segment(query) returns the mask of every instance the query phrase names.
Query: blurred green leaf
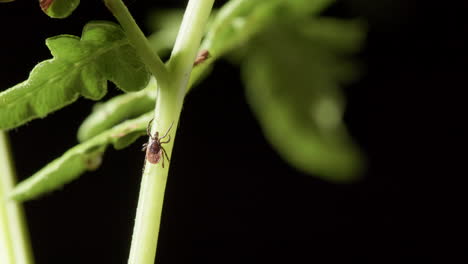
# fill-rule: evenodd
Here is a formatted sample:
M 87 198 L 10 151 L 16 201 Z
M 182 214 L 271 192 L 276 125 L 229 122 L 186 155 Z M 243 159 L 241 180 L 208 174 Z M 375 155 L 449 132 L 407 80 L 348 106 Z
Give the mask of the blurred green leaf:
M 212 56 L 218 57 L 233 49 L 247 41 L 250 37 L 258 32 L 273 19 L 274 11 L 282 0 L 231 0 L 224 5 L 217 13 L 209 27 L 207 34 L 202 45 L 203 48 L 209 50 Z
M 248 52 L 243 65 L 243 75 L 245 80 L 247 98 L 264 131 L 266 137 L 281 156 L 293 166 L 305 172 L 318 175 L 328 180 L 339 181 L 347 181 L 357 176 L 362 168 L 363 162 L 360 152 L 350 139 L 342 122 L 344 107 L 344 99 L 339 86 L 357 77 L 356 65 L 351 62 L 347 54 L 361 44 L 363 29 L 354 23 L 336 22 L 327 23 L 322 20 L 310 20 L 300 25 L 283 22 L 272 25 L 270 29 L 259 35 L 247 47 Z M 321 25 L 328 25 L 323 30 L 333 27 L 342 27 L 334 32 L 350 30 L 347 37 L 340 38 L 332 32 L 320 32 Z M 305 32 L 315 32 L 314 34 L 305 34 Z M 355 48 L 348 50 L 347 45 Z
M 235 0 L 231 0 L 222 7 L 216 15 L 209 29 L 206 37 L 203 43 L 203 48 L 208 49 L 213 56 L 217 56 L 233 50 L 245 43 L 256 34 L 272 24 L 276 23 L 286 17 L 289 20 L 317 14 L 334 2 L 334 0 Z
M 146 133 L 146 128 L 153 115 L 153 111 L 134 119 L 126 121 L 70 149 L 60 157 L 51 162 L 32 176 L 18 184 L 14 189 L 10 195 L 11 198 L 22 201 L 33 199 L 39 196 L 59 188 L 75 179 L 88 170 L 95 170 L 100 166 L 103 154 L 106 148 L 109 144 L 113 144 L 116 149 L 124 148 L 134 142 L 137 138 Z
M 164 10 L 156 12 L 151 13 L 148 19 L 147 24 L 151 32 L 155 32 L 148 37 L 148 39 L 152 47 L 154 47 L 156 53 L 161 56 L 165 55 L 169 53 L 175 42 L 176 37 L 182 20 L 183 14 L 183 10 L 179 9 L 174 9 L 170 10 Z
M 366 37 L 365 23 L 359 20 L 346 20 L 327 17 L 318 17 L 320 18 L 301 20 L 302 27 L 297 27 L 298 31 L 306 37 L 314 40 L 315 45 L 319 45 L 321 49 L 329 50 L 338 54 L 347 54 L 359 52 Z
M 89 99 L 97 100 L 103 97 L 107 91 L 107 80 L 114 82 L 119 88 L 127 92 L 137 91 L 143 89 L 149 81 L 150 75 L 145 66 L 138 58 L 134 49 L 129 43 L 120 27 L 110 22 L 91 22 L 84 27 L 82 38 L 68 35 L 62 35 L 47 39 L 46 43 L 55 58 L 38 63 L 27 80 L 0 93 L 0 129 L 8 129 L 16 127 L 35 118 L 42 117 L 75 101 L 81 95 Z
M 316 14 L 321 11 L 330 6 L 336 0 L 281 0 L 285 3 L 283 3 L 282 13 L 289 12 L 288 16 L 293 17 L 298 17 L 298 18 L 311 15 Z
M 212 14 L 207 29 L 207 33 L 201 45 L 201 50 L 208 50 L 210 53 L 210 58 L 205 62 L 195 67 L 192 72 L 190 81 L 189 90 L 195 84 L 208 75 L 212 68 L 212 64 L 221 57 L 227 55 L 236 62 L 240 62 L 245 52 L 244 45 L 248 43 L 254 36 L 273 23 L 275 23 L 282 17 L 277 15 L 290 16 L 298 17 L 298 12 L 287 12 L 284 15 L 284 10 L 293 10 L 302 8 L 308 12 L 302 12 L 299 16 L 318 14 L 335 0 L 318 0 L 311 2 L 306 0 L 232 0 L 224 5 L 218 10 Z
M 49 17 L 56 18 L 65 18 L 69 16 L 78 6 L 80 2 L 80 0 L 39 0 L 41 8 Z

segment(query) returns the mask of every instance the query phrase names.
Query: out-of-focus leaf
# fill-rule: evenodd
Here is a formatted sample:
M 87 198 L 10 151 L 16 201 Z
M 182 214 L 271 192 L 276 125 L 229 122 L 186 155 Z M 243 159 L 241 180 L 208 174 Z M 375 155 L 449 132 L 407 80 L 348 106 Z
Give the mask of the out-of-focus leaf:
M 227 52 L 242 44 L 252 36 L 258 32 L 267 24 L 271 21 L 276 9 L 282 0 L 231 0 L 222 7 L 216 15 L 208 30 L 207 35 L 202 44 L 203 49 L 209 50 L 212 56 L 217 57 L 223 55 Z
M 357 37 L 340 39 L 332 34 L 304 34 L 298 25 L 279 23 L 272 26 L 272 29 L 258 36 L 248 47 L 248 52 L 243 68 L 247 98 L 264 131 L 266 137 L 282 157 L 293 166 L 305 172 L 314 174 L 333 181 L 346 181 L 358 176 L 363 164 L 361 154 L 350 139 L 342 122 L 344 107 L 344 99 L 340 89 L 340 85 L 353 79 L 357 73 L 354 65 L 346 55 L 346 48 L 341 48 L 339 54 L 333 46 L 322 45 L 325 43 L 332 43 L 336 46 L 359 45 L 353 41 L 361 38 Z M 362 29 L 353 31 L 358 35 L 363 36 Z M 343 30 L 354 25 L 343 23 Z
M 46 43 L 54 58 L 40 63 L 33 69 L 27 80 L 0 93 L 0 129 L 8 129 L 16 127 L 36 118 L 42 117 L 73 102 L 81 95 L 89 99 L 97 100 L 103 97 L 107 91 L 107 79 L 113 82 L 121 89 L 128 92 L 137 91 L 143 89 L 149 81 L 150 75 L 145 66 L 138 58 L 134 49 L 129 43 L 124 33 L 120 27 L 110 22 L 90 22 L 84 28 L 81 39 L 75 36 L 63 35 L 47 39 Z
M 237 62 L 241 61 L 246 51 L 243 45 L 247 44 L 252 38 L 266 27 L 284 19 L 288 20 L 295 19 L 302 19 L 306 16 L 316 15 L 330 5 L 335 0 L 316 0 L 312 1 L 306 0 L 231 0 L 215 13 L 210 20 L 206 36 L 201 44 L 202 50 L 208 50 L 210 53 L 210 59 L 194 68 L 191 76 L 189 89 L 203 78 L 211 70 L 213 62 L 223 56 L 227 55 Z
M 43 11 L 50 17 L 55 18 L 65 18 L 69 16 L 78 6 L 80 2 L 80 0 L 40 0 L 40 6 Z
M 100 166 L 103 153 L 109 144 L 113 144 L 116 149 L 124 148 L 134 142 L 137 138 L 146 133 L 146 126 L 153 116 L 153 111 L 138 118 L 126 121 L 70 149 L 60 157 L 51 162 L 32 176 L 18 184 L 14 189 L 10 195 L 11 198 L 22 201 L 33 199 L 41 195 L 57 189 L 77 178 L 83 173 L 88 170 L 95 170 Z
M 364 23 L 359 20 L 346 20 L 327 17 L 319 17 L 319 18 L 301 21 L 304 24 L 296 29 L 306 37 L 314 40 L 315 44 L 321 46 L 321 49 L 325 49 L 330 50 L 338 54 L 346 54 L 355 53 L 360 51 L 366 35 Z
M 154 49 L 157 54 L 161 56 L 166 55 L 166 53 L 169 53 L 175 42 L 183 16 L 183 10 L 179 9 L 175 9 L 171 10 L 166 10 L 155 12 L 150 15 L 147 23 L 152 33 L 148 38 L 149 42 Z
M 128 119 L 134 118 L 150 111 L 154 108 L 157 93 L 156 86 L 156 82 L 154 78 L 151 78 L 151 80 L 148 84 L 147 88 L 141 91 L 133 93 L 128 93 L 116 96 L 104 103 L 97 103 L 94 108 L 92 113 L 87 117 L 78 130 L 78 140 L 81 142 L 85 141 L 118 124 Z
M 231 0 L 220 9 L 213 21 L 208 31 L 206 38 L 203 43 L 203 48 L 208 49 L 213 56 L 218 56 L 243 44 L 264 28 L 283 19 L 300 18 L 318 13 L 335 1 L 333 0 L 237 0 Z
M 331 5 L 336 0 L 281 0 L 284 2 L 282 12 L 292 12 L 289 16 L 302 17 L 314 14 L 316 14 Z

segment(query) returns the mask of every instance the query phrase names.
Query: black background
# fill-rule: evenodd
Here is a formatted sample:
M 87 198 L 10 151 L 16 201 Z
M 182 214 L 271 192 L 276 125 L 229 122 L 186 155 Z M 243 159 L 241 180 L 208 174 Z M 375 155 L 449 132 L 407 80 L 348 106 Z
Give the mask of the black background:
M 257 123 L 245 101 L 238 68 L 222 61 L 217 64 L 212 75 L 187 97 L 177 135 L 165 201 L 156 263 L 410 263 L 422 261 L 426 263 L 459 263 L 467 250 L 463 227 L 467 223 L 461 216 L 466 207 L 463 201 L 464 186 L 458 179 L 466 178 L 465 159 L 466 114 L 467 64 L 468 6 L 462 1 L 439 1 L 433 4 L 427 1 L 389 0 L 337 1 L 325 14 L 342 17 L 361 17 L 369 22 L 369 33 L 365 48 L 360 56 L 367 69 L 362 79 L 345 89 L 349 99 L 346 117 L 350 132 L 368 157 L 369 167 L 362 181 L 345 185 L 332 184 L 298 172 L 283 162 L 265 140 Z M 144 155 L 140 150 L 145 138 L 124 151 L 108 150 L 101 168 L 55 192 L 25 205 L 36 263 L 126 263 L 130 242 Z M 97 19 L 112 19 L 100 1 L 84 1 L 71 17 L 65 20 L 53 20 L 42 14 L 36 1 L 17 0 L 13 3 L 0 5 L 0 86 L 2 90 L 24 80 L 35 64 L 51 56 L 42 41 L 47 37 L 63 33 L 78 35 L 86 21 Z M 34 121 L 10 132 L 19 178 L 24 179 L 76 143 L 75 131 L 94 103 L 80 98 L 76 103 L 39 121 Z M 139 23 L 143 23 L 150 9 L 167 7 L 183 7 L 187 1 L 150 1 L 136 0 L 129 7 Z M 119 93 L 110 86 L 108 98 Z M 217 1 L 218 7 L 225 1 Z

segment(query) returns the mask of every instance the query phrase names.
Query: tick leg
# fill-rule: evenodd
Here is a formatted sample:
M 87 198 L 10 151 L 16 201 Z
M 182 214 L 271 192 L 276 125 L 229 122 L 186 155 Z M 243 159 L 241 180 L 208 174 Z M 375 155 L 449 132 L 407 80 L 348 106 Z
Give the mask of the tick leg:
M 165 141 L 160 141 L 160 144 L 164 144 L 169 143 L 171 139 L 170 135 L 168 135 L 168 139 Z
M 172 127 L 174 122 L 172 122 L 169 128 L 166 132 L 164 136 L 159 139 L 161 139 L 165 138 L 169 132 Z
M 145 151 L 147 149 L 148 145 L 148 143 L 144 143 L 142 149 L 142 151 Z
M 153 138 L 150 132 L 150 128 L 153 120 L 155 119 L 153 117 L 149 123 L 148 122 L 147 130 L 147 134 L 152 140 Z
M 164 155 L 161 156 L 162 162 L 162 168 L 164 168 Z
M 164 155 L 165 155 L 169 162 L 170 162 L 170 160 L 164 148 L 162 146 L 161 148 Z

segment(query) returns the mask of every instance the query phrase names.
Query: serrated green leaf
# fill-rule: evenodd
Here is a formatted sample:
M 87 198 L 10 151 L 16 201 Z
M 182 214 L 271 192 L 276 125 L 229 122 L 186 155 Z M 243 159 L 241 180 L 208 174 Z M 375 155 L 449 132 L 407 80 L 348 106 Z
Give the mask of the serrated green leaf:
M 0 93 L 0 129 L 8 129 L 16 127 L 38 117 L 43 118 L 48 114 L 73 102 L 81 95 L 89 99 L 97 100 L 103 97 L 107 91 L 107 79 L 113 82 L 121 89 L 128 92 L 137 91 L 143 89 L 149 81 L 150 75 L 145 66 L 137 57 L 134 49 L 129 43 L 120 27 L 110 22 L 90 22 L 84 28 L 81 39 L 75 36 L 63 35 L 47 39 L 46 43 L 55 58 L 38 63 L 27 80 L 7 90 Z
M 116 96 L 106 102 L 98 103 L 94 106 L 93 112 L 84 120 L 78 131 L 78 141 L 83 142 L 120 123 L 128 119 L 133 118 L 152 110 L 154 107 L 157 92 L 155 79 L 153 77 L 145 89 L 141 91 L 133 93 L 128 93 Z
M 121 149 L 131 144 L 139 137 L 146 133 L 147 124 L 153 116 L 153 111 L 134 119 L 126 121 L 70 149 L 61 156 L 50 163 L 33 175 L 16 186 L 10 195 L 11 198 L 22 201 L 33 199 L 44 194 L 57 189 L 75 179 L 88 170 L 94 170 L 98 168 L 101 162 L 105 149 L 109 144 L 113 144 L 115 149 Z
M 41 8 L 49 17 L 56 18 L 65 18 L 69 16 L 78 6 L 80 2 L 80 0 L 39 0 Z
M 246 85 L 246 93 L 248 101 L 259 121 L 267 138 L 281 156 L 293 166 L 303 171 L 320 176 L 327 180 L 340 181 L 350 180 L 357 176 L 362 168 L 362 158 L 359 151 L 351 141 L 342 122 L 342 117 L 344 109 L 344 101 L 339 85 L 356 76 L 356 69 L 347 56 L 335 52 L 335 50 L 322 45 L 323 41 L 329 40 L 328 36 L 316 35 L 312 37 L 301 32 L 296 25 L 280 24 L 272 25 L 272 29 L 260 35 L 251 45 L 243 67 L 243 74 Z M 339 45 L 346 45 L 345 41 Z

